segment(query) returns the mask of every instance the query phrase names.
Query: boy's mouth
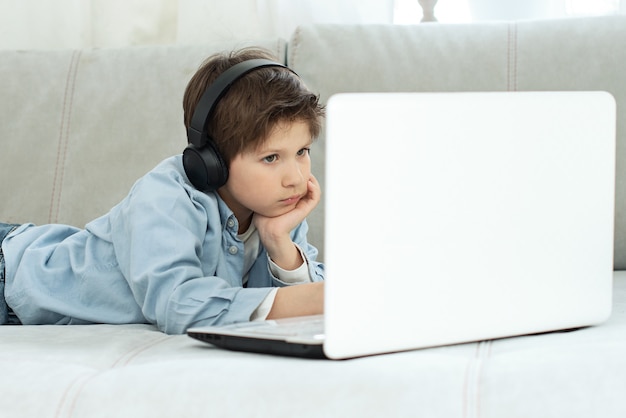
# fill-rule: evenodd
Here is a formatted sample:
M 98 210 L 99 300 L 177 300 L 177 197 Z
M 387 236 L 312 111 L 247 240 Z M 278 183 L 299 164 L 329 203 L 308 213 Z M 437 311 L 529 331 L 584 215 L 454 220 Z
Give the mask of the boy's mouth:
M 297 203 L 303 196 L 301 195 L 293 195 L 289 197 L 280 201 L 282 203 L 288 205 Z

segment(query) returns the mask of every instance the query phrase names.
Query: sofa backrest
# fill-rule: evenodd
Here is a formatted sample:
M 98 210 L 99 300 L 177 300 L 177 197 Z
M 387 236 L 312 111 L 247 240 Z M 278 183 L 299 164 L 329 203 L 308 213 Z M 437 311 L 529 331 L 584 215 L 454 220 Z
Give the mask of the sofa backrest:
M 208 43 L 203 45 L 186 45 L 64 51 L 0 51 L 0 222 L 64 223 L 79 226 L 103 214 L 125 196 L 134 181 L 167 156 L 181 152 L 187 144 L 182 121 L 182 96 L 187 82 L 203 60 L 212 53 L 240 47 L 245 44 Z M 626 269 L 626 109 L 626 77 L 622 68 L 626 58 L 626 16 L 542 21 L 503 22 L 455 25 L 437 23 L 413 25 L 320 25 L 300 27 L 288 44 L 278 39 L 254 42 L 273 51 L 287 62 L 325 102 L 333 93 L 359 91 L 480 91 L 533 90 L 607 90 L 615 96 L 618 106 L 618 145 L 615 240 L 615 269 Z M 324 209 L 322 203 L 309 218 L 311 242 L 324 254 L 323 235 Z M 313 147 L 314 172 L 324 186 L 324 135 Z
M 369 26 L 347 25 L 323 25 L 300 27 L 289 43 L 288 63 L 305 81 L 311 89 L 320 93 L 323 101 L 338 92 L 385 91 L 445 92 L 456 91 L 604 90 L 612 93 L 617 102 L 617 155 L 615 249 L 614 269 L 626 269 L 626 70 L 626 16 L 613 16 L 557 20 L 479 23 L 458 25 L 433 23 L 407 26 L 391 25 Z M 324 186 L 323 163 L 324 141 L 323 136 L 313 150 L 318 177 Z M 322 214 L 314 222 L 324 223 Z
M 0 193 L 0 222 L 64 223 L 81 227 L 106 212 L 126 195 L 135 181 L 166 157 L 182 152 L 188 143 L 183 123 L 182 99 L 185 87 L 192 75 L 210 54 L 245 46 L 241 44 L 217 43 L 198 46 L 158 46 L 68 51 L 0 51 Z M 284 62 L 287 43 L 283 40 L 267 40 L 255 44 L 272 50 Z

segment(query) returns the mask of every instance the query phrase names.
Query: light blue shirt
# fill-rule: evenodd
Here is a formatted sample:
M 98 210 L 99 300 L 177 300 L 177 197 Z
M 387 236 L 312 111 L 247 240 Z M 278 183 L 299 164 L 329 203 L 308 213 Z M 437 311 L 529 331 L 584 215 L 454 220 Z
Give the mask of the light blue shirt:
M 87 224 L 85 229 L 56 224 L 37 226 L 30 224 L 22 225 L 5 239 L 3 246 L 6 262 L 6 300 L 23 324 L 152 323 L 167 334 L 183 333 L 191 326 L 213 325 L 247 321 L 273 288 L 287 285 L 272 274 L 269 268 L 269 258 L 262 244 L 259 248 L 258 255 L 248 273 L 248 283 L 243 287 L 244 246 L 237 237 L 238 223 L 232 212 L 216 193 L 202 193 L 187 182 L 180 155 L 167 159 L 135 183 L 127 197 L 107 214 Z M 316 262 L 317 249 L 309 244 L 306 237 L 308 227 L 305 220 L 291 232 L 292 239 L 303 251 L 312 281 L 321 281 L 324 277 L 323 263 Z

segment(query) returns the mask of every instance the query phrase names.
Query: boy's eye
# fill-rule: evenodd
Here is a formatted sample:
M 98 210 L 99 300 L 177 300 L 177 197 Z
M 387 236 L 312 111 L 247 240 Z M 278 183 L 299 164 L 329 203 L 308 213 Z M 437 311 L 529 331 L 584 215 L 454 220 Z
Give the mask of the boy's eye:
M 300 149 L 297 154 L 298 156 L 302 156 L 308 154 L 310 154 L 310 148 L 306 147 L 301 149 Z
M 267 163 L 271 163 L 275 161 L 276 161 L 277 157 L 276 153 L 271 155 L 267 156 L 263 158 L 263 161 Z

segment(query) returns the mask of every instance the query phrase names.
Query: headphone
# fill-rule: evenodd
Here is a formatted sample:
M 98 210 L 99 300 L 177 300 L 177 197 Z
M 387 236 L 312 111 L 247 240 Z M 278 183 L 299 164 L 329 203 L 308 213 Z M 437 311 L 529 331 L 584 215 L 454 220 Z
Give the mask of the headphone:
M 207 192 L 216 190 L 225 184 L 228 178 L 228 166 L 218 150 L 213 139 L 208 136 L 208 124 L 218 102 L 226 93 L 233 83 L 248 73 L 257 69 L 268 67 L 276 67 L 289 68 L 282 64 L 266 59 L 251 59 L 234 65 L 219 75 L 216 79 L 205 91 L 199 101 L 193 115 L 187 134 L 189 144 L 183 152 L 183 166 L 188 179 L 197 189 Z

